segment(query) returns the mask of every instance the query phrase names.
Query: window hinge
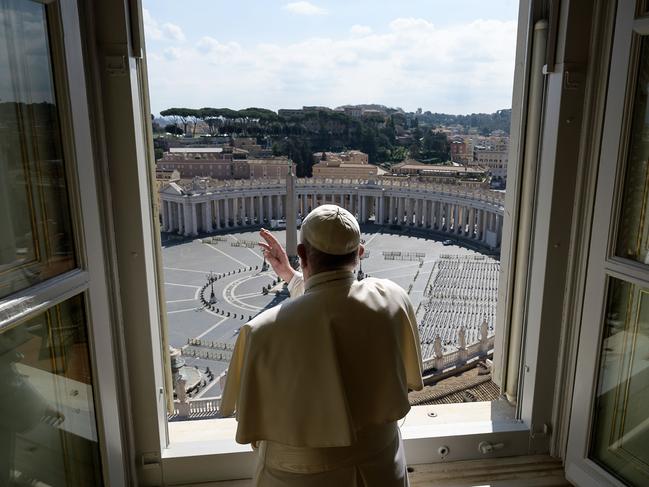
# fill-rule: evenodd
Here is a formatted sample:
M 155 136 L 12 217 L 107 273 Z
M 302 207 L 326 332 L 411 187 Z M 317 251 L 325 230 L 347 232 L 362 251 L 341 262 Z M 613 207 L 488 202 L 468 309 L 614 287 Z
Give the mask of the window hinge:
M 530 439 L 534 439 L 538 437 L 544 437 L 548 436 L 552 434 L 552 428 L 550 424 L 546 423 L 544 423 L 541 429 L 536 431 L 532 430 L 530 432 Z
M 160 454 L 157 452 L 146 452 L 141 454 L 140 459 L 141 467 L 144 469 L 149 469 L 159 467 L 161 463 Z

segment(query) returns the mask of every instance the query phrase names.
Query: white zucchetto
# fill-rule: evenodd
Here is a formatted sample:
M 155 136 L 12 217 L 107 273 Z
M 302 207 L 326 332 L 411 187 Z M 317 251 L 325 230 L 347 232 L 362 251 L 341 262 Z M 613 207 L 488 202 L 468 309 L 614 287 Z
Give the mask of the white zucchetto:
M 316 249 L 324 253 L 334 255 L 344 255 L 356 251 L 360 244 L 360 230 L 358 222 L 352 214 L 343 208 L 333 204 L 326 204 L 317 207 L 310 212 L 302 222 L 300 238 L 301 243 L 307 242 Z

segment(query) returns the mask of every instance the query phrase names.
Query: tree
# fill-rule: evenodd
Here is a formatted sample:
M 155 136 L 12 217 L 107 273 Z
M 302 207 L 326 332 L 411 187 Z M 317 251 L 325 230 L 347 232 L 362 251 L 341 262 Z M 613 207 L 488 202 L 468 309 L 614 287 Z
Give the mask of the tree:
M 402 162 L 407 157 L 409 152 L 407 148 L 403 146 L 398 146 L 393 148 L 389 156 L 391 161 L 396 162 Z
M 376 129 L 370 128 L 372 127 L 363 126 L 362 130 L 361 143 L 361 150 L 367 154 L 370 162 L 375 164 L 377 161 L 378 149 L 377 136 Z
M 195 109 L 185 108 L 170 108 L 160 112 L 161 115 L 165 117 L 169 116 L 173 119 L 175 124 L 177 125 L 180 123 L 183 127 L 183 134 L 187 134 L 187 128 L 190 123 L 194 122 L 194 132 L 195 130 L 195 123 L 199 114 L 199 111 Z
M 173 135 L 182 135 L 183 133 L 182 129 L 176 125 L 174 124 L 167 124 L 164 129 L 166 133 L 169 133 Z
M 198 110 L 198 115 L 202 121 L 204 121 L 208 127 L 209 135 L 215 135 L 217 132 L 219 124 L 222 123 L 222 117 L 218 113 L 217 109 L 208 107 L 205 107 Z
M 450 143 L 446 135 L 441 132 L 428 131 L 424 136 L 421 147 L 421 154 L 424 159 L 436 159 L 443 162 L 449 160 L 450 160 Z

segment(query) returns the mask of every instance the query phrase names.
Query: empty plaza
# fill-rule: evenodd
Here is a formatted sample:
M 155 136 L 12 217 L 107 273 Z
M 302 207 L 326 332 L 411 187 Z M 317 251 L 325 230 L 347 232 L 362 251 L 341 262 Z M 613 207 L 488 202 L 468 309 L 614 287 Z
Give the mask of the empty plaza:
M 280 303 L 286 296 L 278 279 L 272 269 L 263 270 L 263 259 L 260 249 L 256 244 L 260 238 L 257 231 L 241 231 L 219 234 L 198 239 L 182 239 L 174 236 L 163 238 L 163 264 L 169 345 L 180 350 L 187 365 L 196 366 L 205 371 L 208 367 L 215 378 L 227 369 L 232 349 L 240 327 L 260 312 Z M 440 279 L 445 279 L 441 262 L 448 258 L 475 259 L 478 265 L 490 265 L 490 271 L 482 277 L 471 271 L 472 282 L 478 279 L 488 279 L 493 287 L 498 265 L 497 261 L 474 250 L 466 248 L 455 242 L 443 241 L 422 233 L 393 231 L 383 228 L 376 230 L 373 226 L 363 230 L 362 238 L 366 249 L 366 255 L 361 264 L 365 277 L 389 278 L 408 292 L 416 310 L 425 356 L 430 348 L 430 339 L 438 333 L 436 320 L 431 320 L 430 306 L 436 307 L 443 303 L 447 308 L 459 298 L 458 313 L 454 319 L 447 318 L 438 324 L 445 337 L 444 351 L 453 349 L 453 340 L 448 338 L 450 328 L 459 328 L 467 312 L 481 313 L 479 319 L 474 316 L 473 321 L 486 319 L 493 327 L 495 308 L 495 292 L 492 298 L 481 296 L 482 301 L 474 307 L 465 291 L 461 297 L 451 295 L 440 298 Z M 215 397 L 221 394 L 219 381 L 215 380 L 197 393 L 195 397 Z M 284 245 L 286 232 L 281 230 L 273 232 Z M 475 329 L 468 333 L 469 338 L 477 334 Z M 484 306 L 485 298 L 492 304 Z M 468 286 L 479 286 L 478 282 Z

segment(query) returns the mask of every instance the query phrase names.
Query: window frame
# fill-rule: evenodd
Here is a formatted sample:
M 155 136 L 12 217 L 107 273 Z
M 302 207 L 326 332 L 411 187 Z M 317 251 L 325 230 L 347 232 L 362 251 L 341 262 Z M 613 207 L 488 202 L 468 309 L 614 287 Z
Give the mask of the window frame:
M 105 485 L 124 485 L 129 472 L 123 442 L 124 426 L 120 419 L 120 413 L 113 330 L 105 324 L 111 322 L 112 314 L 106 269 L 105 251 L 95 168 L 95 161 L 90 135 L 90 120 L 85 88 L 85 74 L 82 52 L 82 40 L 76 0 L 33 0 L 45 6 L 54 89 L 59 119 L 63 158 L 76 260 L 75 268 L 0 299 L 0 330 L 10 329 L 76 296 L 82 295 L 88 340 L 88 351 L 92 377 L 93 402 L 102 468 L 102 475 Z
M 128 187 L 111 186 L 111 201 L 103 201 L 113 212 L 113 229 L 116 235 L 129 234 L 128 242 L 116 238 L 114 267 L 119 268 L 119 281 L 126 284 L 129 291 L 122 291 L 124 339 L 128 344 L 129 385 L 133 427 L 133 451 L 142 485 L 155 485 L 161 481 L 194 482 L 246 478 L 252 473 L 253 456 L 249 446 L 236 445 L 233 438 L 220 445 L 212 443 L 209 452 L 221 448 L 221 453 L 206 453 L 205 444 L 169 444 L 166 403 L 162 396 L 165 347 L 161 324 L 164 320 L 164 300 L 158 282 L 156 235 L 159 231 L 150 181 L 153 159 L 147 154 L 146 139 L 148 117 L 141 116 L 148 103 L 146 92 L 146 61 L 132 45 L 144 46 L 140 1 L 133 1 L 129 12 L 116 3 L 99 5 L 87 21 L 118 19 L 120 27 L 109 34 L 98 29 L 97 44 L 120 40 L 119 54 L 125 61 L 124 71 L 118 78 L 98 69 L 94 74 L 100 87 L 95 90 L 95 107 L 103 106 L 106 154 L 102 157 L 113 182 L 133 180 Z M 573 202 L 564 186 L 556 187 L 552 175 L 560 172 L 561 152 L 567 147 L 570 156 L 578 155 L 581 146 L 558 133 L 563 127 L 559 120 L 568 108 L 575 109 L 583 99 L 585 90 L 583 81 L 576 91 L 566 92 L 563 82 L 569 66 L 561 66 L 547 76 L 543 124 L 552 130 L 543 131 L 543 149 L 539 157 L 540 173 L 535 190 L 537 198 L 527 292 L 527 298 L 536 292 L 543 296 L 541 308 L 528 305 L 525 311 L 526 330 L 522 338 L 520 370 L 525 370 L 517 396 L 517 409 L 505 418 L 480 413 L 481 404 L 467 405 L 465 412 L 478 418 L 484 428 L 473 433 L 463 428 L 460 435 L 435 436 L 428 425 L 436 425 L 428 419 L 412 420 L 411 436 L 404 438 L 409 458 L 424 462 L 444 461 L 435 453 L 441 441 L 454 442 L 453 450 L 460 453 L 446 460 L 518 455 L 549 451 L 556 375 L 542 372 L 546 369 L 557 372 L 556 356 L 545 357 L 541 349 L 550 343 L 559 353 L 563 319 L 552 321 L 564 307 L 563 286 L 556 286 L 566 278 L 565 265 L 548 265 L 550 259 L 557 257 L 564 264 L 569 255 L 568 245 L 556 250 L 552 238 L 565 238 L 567 232 L 550 219 L 545 207 L 557 211 Z M 519 138 L 512 145 L 508 166 L 509 192 L 505 210 L 513 212 L 520 197 L 520 158 L 524 145 L 523 130 L 526 120 L 532 28 L 542 12 L 542 1 L 520 0 L 512 119 L 518 125 L 511 133 Z M 509 336 L 507 316 L 511 315 L 511 276 L 514 271 L 514 255 L 508 255 L 501 275 L 508 277 L 499 300 L 503 339 Z M 483 440 L 504 444 L 503 449 L 488 457 L 478 454 L 477 443 Z M 518 232 L 516 218 L 505 224 L 503 241 L 514 242 Z M 574 20 L 577 2 L 562 2 L 561 15 Z M 509 358 L 503 345 L 496 357 L 496 370 L 504 370 Z M 132 203 L 142 228 L 132 225 L 134 215 L 127 215 L 121 199 Z M 128 265 L 132 246 L 145 255 L 139 266 Z M 406 421 L 426 411 L 437 406 L 413 407 Z M 104 59 L 110 49 L 102 46 L 94 59 Z M 116 111 L 127 115 L 128 123 L 121 123 L 115 116 Z M 567 172 L 568 183 L 576 178 L 576 174 Z M 580 131 L 581 120 L 573 125 Z M 137 302 L 139 309 L 133 310 L 133 302 Z M 151 333 L 141 333 L 142 327 Z
M 649 288 L 649 274 L 646 265 L 616 255 L 617 239 L 628 158 L 634 98 L 638 68 L 632 64 L 638 60 L 641 39 L 649 35 L 649 15 L 643 14 L 639 8 L 641 2 L 634 0 L 620 0 L 615 19 L 615 36 L 612 40 L 610 69 L 606 94 L 606 114 L 598 152 L 594 155 L 597 186 L 592 232 L 589 236 L 591 243 L 587 265 L 587 275 L 583 288 L 585 305 L 578 318 L 581 324 L 578 346 L 579 361 L 576 365 L 574 393 L 582 401 L 573 403 L 570 413 L 569 436 L 566 447 L 566 478 L 584 485 L 601 485 L 622 487 L 626 484 L 592 460 L 589 455 L 599 375 L 599 363 L 608 297 L 612 278 L 643 288 Z

